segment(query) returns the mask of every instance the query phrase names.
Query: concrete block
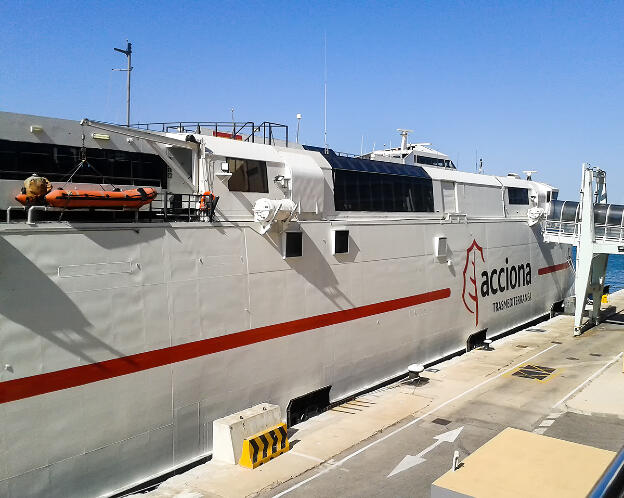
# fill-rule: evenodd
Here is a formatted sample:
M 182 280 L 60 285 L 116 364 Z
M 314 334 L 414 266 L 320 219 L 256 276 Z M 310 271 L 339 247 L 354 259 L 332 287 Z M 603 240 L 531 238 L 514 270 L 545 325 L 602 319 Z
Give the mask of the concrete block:
M 241 456 L 243 441 L 246 438 L 263 431 L 281 422 L 280 406 L 267 403 L 263 403 L 225 417 L 213 421 L 213 459 L 232 464 L 237 464 Z

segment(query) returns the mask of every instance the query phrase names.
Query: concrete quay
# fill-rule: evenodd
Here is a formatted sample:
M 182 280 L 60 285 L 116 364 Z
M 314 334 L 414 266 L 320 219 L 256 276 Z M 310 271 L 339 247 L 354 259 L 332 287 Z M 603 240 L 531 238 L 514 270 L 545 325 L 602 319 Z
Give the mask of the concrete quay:
M 450 469 L 454 451 L 459 451 L 460 462 L 508 427 L 614 452 L 624 446 L 624 379 L 622 354 L 624 350 L 624 295 L 624 290 L 608 297 L 612 313 L 598 326 L 577 337 L 573 337 L 573 317 L 562 315 L 493 342 L 490 349 L 477 349 L 427 369 L 420 380 L 404 380 L 355 399 L 289 429 L 292 450 L 253 470 L 212 461 L 165 481 L 156 489 L 140 496 L 164 498 L 312 496 L 316 497 L 357 496 L 430 497 L 432 483 Z M 578 473 L 578 465 L 569 467 Z

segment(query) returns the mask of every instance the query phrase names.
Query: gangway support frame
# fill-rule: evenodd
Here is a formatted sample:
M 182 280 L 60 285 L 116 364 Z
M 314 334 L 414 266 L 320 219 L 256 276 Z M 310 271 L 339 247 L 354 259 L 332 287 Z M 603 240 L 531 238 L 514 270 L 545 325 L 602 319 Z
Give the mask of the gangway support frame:
M 604 252 L 597 247 L 596 241 L 594 219 L 594 204 L 607 204 L 605 172 L 597 168 L 593 168 L 584 162 L 583 167 L 583 181 L 581 193 L 580 219 L 577 242 L 575 285 L 576 300 L 575 304 L 574 335 L 578 336 L 585 330 L 599 323 L 601 299 L 603 293 L 608 259 L 608 249 Z M 587 322 L 583 323 L 583 317 L 586 307 L 588 293 L 592 294 L 593 301 Z M 596 190 L 593 189 L 594 178 L 596 182 Z

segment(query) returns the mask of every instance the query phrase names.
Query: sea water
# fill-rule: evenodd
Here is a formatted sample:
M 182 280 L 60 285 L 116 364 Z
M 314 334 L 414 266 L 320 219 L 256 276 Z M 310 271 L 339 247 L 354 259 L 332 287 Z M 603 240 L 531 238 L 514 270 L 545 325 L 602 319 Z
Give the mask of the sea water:
M 606 276 L 606 284 L 610 286 L 610 292 L 615 292 L 613 291 L 624 289 L 624 255 L 609 255 Z
M 624 255 L 609 255 L 606 276 L 606 285 L 610 285 L 610 292 L 614 292 L 618 290 L 624 289 Z M 575 265 L 576 259 L 576 250 L 575 246 L 572 250 L 572 260 Z

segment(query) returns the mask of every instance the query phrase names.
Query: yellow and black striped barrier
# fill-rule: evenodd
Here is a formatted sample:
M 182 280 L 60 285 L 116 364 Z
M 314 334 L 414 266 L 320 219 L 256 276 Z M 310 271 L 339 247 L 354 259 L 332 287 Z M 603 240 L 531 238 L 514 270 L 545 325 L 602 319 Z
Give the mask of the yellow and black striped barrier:
M 287 451 L 290 449 L 287 433 L 286 424 L 282 423 L 246 438 L 243 442 L 242 452 L 239 464 L 242 466 L 253 469 Z

